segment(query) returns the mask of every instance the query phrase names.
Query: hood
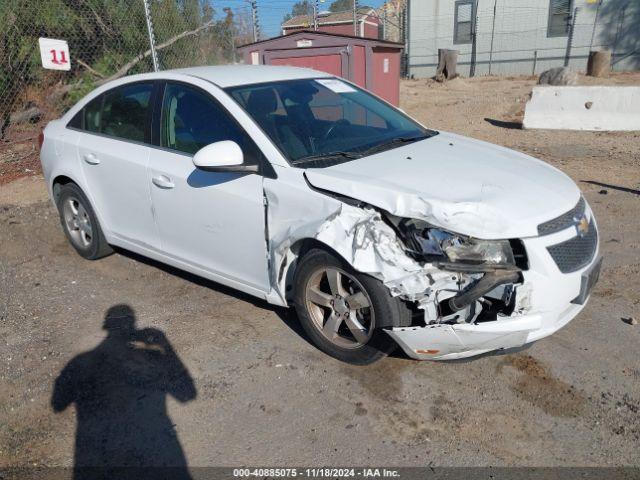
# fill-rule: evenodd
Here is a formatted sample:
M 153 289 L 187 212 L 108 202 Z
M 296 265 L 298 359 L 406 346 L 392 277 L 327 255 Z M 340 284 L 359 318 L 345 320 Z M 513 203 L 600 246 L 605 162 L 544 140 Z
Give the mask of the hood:
M 305 175 L 312 186 L 363 201 L 398 216 L 422 219 L 435 226 L 481 239 L 499 239 L 533 237 L 538 235 L 537 226 L 572 209 L 579 200 L 580 192 L 575 183 L 561 171 L 535 158 L 506 148 L 448 133 L 442 133 L 419 142 L 331 167 L 320 169 L 307 169 Z

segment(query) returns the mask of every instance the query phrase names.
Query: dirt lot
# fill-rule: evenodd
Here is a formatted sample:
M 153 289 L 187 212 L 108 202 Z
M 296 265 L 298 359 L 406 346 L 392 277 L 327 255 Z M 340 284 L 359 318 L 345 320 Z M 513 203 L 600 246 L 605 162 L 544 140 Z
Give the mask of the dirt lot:
M 183 451 L 190 466 L 229 465 L 479 465 L 580 466 L 640 465 L 640 325 L 631 326 L 621 319 L 640 314 L 640 133 L 608 133 L 525 131 L 515 128 L 534 80 L 481 78 L 455 80 L 445 85 L 423 80 L 403 83 L 402 107 L 430 126 L 494 142 L 538 156 L 568 173 L 581 186 L 599 221 L 605 264 L 603 274 L 587 308 L 563 330 L 517 354 L 485 356 L 471 361 L 450 363 L 414 362 L 399 354 L 366 368 L 346 366 L 322 354 L 305 340 L 291 315 L 233 291 L 122 252 L 94 263 L 81 259 L 66 242 L 51 204 L 47 202 L 42 180 L 36 175 L 0 185 L 0 465 L 73 465 L 75 433 L 109 451 L 111 421 L 131 425 L 129 438 L 117 438 L 141 450 L 161 448 L 164 458 L 177 458 Z M 107 308 L 124 303 L 136 310 L 138 328 L 153 328 L 160 349 L 176 352 L 167 370 L 176 374 L 168 379 L 145 363 L 131 360 L 116 336 L 106 341 L 102 322 Z M 103 421 L 77 421 L 73 402 L 104 412 Z M 138 409 L 125 410 L 138 386 L 144 390 L 147 381 L 160 385 L 155 394 L 136 397 Z M 71 376 L 87 375 L 95 388 L 88 392 L 74 392 Z M 76 359 L 55 392 L 55 414 L 51 402 L 55 379 L 75 356 L 92 351 Z M 639 83 L 640 75 L 616 75 L 609 83 Z M 133 376 L 127 381 L 112 373 L 120 369 Z

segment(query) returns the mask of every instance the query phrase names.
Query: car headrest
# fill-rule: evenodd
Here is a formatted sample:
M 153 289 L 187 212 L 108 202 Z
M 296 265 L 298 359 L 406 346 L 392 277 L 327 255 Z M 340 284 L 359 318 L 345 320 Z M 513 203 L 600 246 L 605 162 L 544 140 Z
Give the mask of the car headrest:
M 255 90 L 250 93 L 247 103 L 247 108 L 250 113 L 257 116 L 264 116 L 272 113 L 277 110 L 277 98 L 273 88 L 260 88 L 262 89 Z

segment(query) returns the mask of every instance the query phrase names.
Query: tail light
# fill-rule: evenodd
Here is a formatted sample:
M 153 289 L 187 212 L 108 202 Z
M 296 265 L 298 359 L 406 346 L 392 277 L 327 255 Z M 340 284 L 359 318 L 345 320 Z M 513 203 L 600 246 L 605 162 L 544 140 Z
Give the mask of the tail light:
M 41 151 L 44 141 L 44 131 L 41 131 L 38 137 L 38 142 L 39 148 Z

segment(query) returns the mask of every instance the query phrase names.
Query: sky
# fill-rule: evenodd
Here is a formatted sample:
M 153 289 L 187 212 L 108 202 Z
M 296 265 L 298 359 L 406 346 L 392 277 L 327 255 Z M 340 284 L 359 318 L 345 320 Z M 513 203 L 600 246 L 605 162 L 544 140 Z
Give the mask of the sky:
M 270 37 L 280 35 L 280 25 L 285 14 L 290 12 L 292 7 L 296 0 L 257 0 L 259 21 L 263 37 Z M 228 7 L 235 9 L 241 9 L 249 13 L 251 9 L 248 0 L 212 0 L 215 10 L 221 12 L 223 8 Z M 360 5 L 372 6 L 377 8 L 383 4 L 385 0 L 359 0 Z M 333 0 L 320 0 L 320 10 L 327 10 Z

